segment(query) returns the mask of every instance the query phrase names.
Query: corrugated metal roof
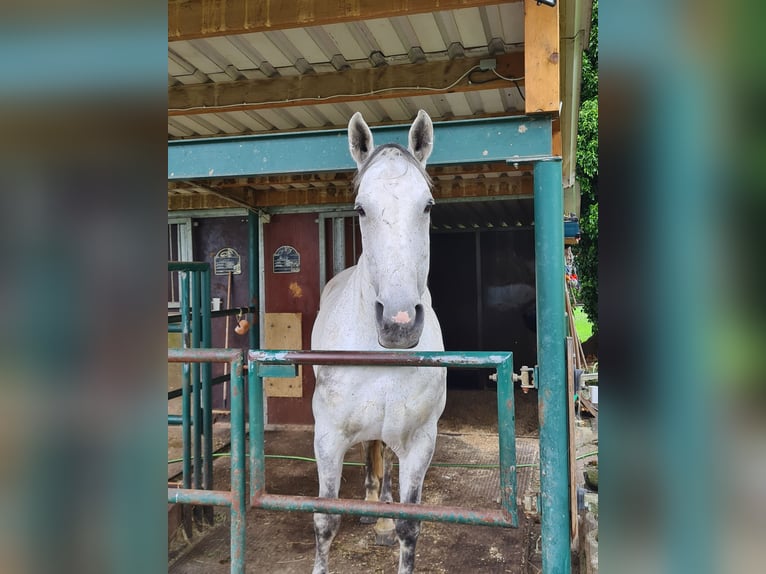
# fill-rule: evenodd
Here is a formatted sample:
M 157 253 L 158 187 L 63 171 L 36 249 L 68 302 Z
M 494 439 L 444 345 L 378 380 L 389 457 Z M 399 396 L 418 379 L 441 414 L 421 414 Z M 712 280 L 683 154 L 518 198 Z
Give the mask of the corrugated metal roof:
M 524 52 L 524 2 L 517 1 L 385 18 L 374 18 L 329 23 L 322 25 L 230 34 L 178 40 L 171 37 L 168 48 L 168 76 L 169 92 L 168 139 L 252 134 L 288 130 L 344 128 L 354 112 L 360 111 L 369 125 L 410 122 L 422 108 L 436 121 L 492 115 L 524 114 L 524 82 L 501 81 L 490 72 L 470 72 L 482 58 L 511 58 Z M 440 229 L 471 228 L 484 218 L 485 224 L 500 227 L 531 224 L 531 200 L 507 198 L 498 203 L 483 199 L 470 208 L 464 203 L 440 203 L 443 208 L 433 212 L 434 225 Z M 291 79 L 302 84 L 355 73 L 366 75 L 356 82 L 368 82 L 371 86 L 356 89 L 352 97 L 330 97 L 301 92 L 301 99 L 272 89 Z M 571 0 L 560 2 L 562 56 L 576 65 L 580 54 L 566 56 L 578 43 L 571 40 L 583 34 L 590 0 Z M 426 79 L 415 74 L 412 87 L 398 96 L 396 91 L 363 93 L 379 86 L 377 80 L 388 70 L 402 71 L 409 65 L 426 65 L 432 72 Z M 565 179 L 573 177 L 573 148 L 572 121 L 576 126 L 576 102 L 565 102 L 561 125 L 564 142 Z M 206 194 L 224 196 L 238 182 L 228 182 L 220 189 L 214 181 L 170 184 L 168 196 Z M 254 88 L 258 95 L 268 93 L 269 100 L 222 102 L 217 95 L 239 85 L 245 91 L 257 81 L 269 80 Z M 276 190 L 335 184 L 317 179 L 307 184 L 298 181 L 242 183 L 241 191 L 266 186 Z M 438 175 L 439 185 L 449 186 L 451 178 L 471 178 L 477 175 L 462 173 L 457 165 L 455 172 Z M 514 177 L 520 174 L 494 167 L 482 177 Z M 579 73 L 562 66 L 562 81 L 574 82 Z M 214 88 L 214 98 L 194 99 L 190 94 Z M 479 86 L 490 78 L 494 82 L 485 90 Z M 457 86 L 449 91 L 436 89 L 451 85 Z
M 524 41 L 523 2 L 301 28 L 170 42 L 168 52 L 169 86 L 191 85 L 319 74 L 350 69 L 369 69 L 379 66 L 454 60 L 469 57 L 482 57 L 521 50 Z M 269 131 L 344 126 L 354 111 L 361 111 L 368 123 L 400 122 L 412 119 L 420 108 L 425 109 L 434 120 L 489 114 L 519 113 L 523 110 L 522 89 L 509 82 L 507 88 L 465 93 L 436 93 L 432 95 L 340 103 L 330 101 L 279 108 L 169 116 L 168 133 L 171 138 L 242 134 Z M 426 87 L 442 88 L 444 84 Z

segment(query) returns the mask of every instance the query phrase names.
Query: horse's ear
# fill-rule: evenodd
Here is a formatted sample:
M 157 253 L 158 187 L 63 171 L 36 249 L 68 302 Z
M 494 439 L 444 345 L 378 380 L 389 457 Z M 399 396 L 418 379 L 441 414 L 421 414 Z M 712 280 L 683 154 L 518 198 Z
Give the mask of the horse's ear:
M 418 161 L 424 166 L 433 149 L 433 125 L 431 119 L 427 113 L 421 109 L 418 114 L 409 132 L 409 150 Z
M 368 126 L 365 122 L 360 112 L 356 112 L 349 121 L 348 129 L 348 133 L 350 154 L 356 162 L 358 167 L 362 167 L 361 166 L 373 150 L 373 138 L 372 133 Z

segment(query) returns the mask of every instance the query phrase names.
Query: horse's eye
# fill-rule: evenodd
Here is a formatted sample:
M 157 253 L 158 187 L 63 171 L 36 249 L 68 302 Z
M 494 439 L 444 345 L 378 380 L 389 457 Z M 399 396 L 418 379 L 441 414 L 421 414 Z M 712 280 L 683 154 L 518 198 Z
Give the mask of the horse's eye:
M 430 213 L 432 208 L 434 204 L 434 201 L 432 200 L 428 202 L 423 212 L 427 214 Z
M 364 217 L 365 216 L 365 212 L 362 206 L 357 204 L 358 205 L 355 205 L 354 209 L 358 214 L 360 217 Z

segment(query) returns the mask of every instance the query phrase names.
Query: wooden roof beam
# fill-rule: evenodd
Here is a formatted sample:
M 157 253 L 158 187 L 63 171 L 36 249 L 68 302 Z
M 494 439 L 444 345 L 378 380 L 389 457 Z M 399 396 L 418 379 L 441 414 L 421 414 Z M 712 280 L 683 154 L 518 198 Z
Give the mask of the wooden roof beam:
M 415 14 L 499 4 L 499 0 L 441 0 L 437 3 L 432 0 L 409 0 L 405 2 L 398 0 L 304 0 L 297 2 L 278 0 L 168 0 L 168 41 L 173 41 L 314 26 L 379 18 L 390 18 Z
M 460 77 L 485 58 L 462 58 L 456 60 L 409 64 L 366 69 L 350 69 L 339 72 L 253 80 L 171 86 L 168 90 L 168 116 L 175 116 L 309 105 L 327 102 L 335 104 L 343 102 L 387 98 L 400 98 L 440 93 L 426 88 L 442 88 L 460 80 L 457 85 L 442 93 L 450 93 L 507 88 L 514 85 L 488 71 L 476 70 L 477 83 Z M 523 75 L 524 53 L 510 53 L 496 56 L 496 72 L 507 77 L 519 77 Z
M 524 13 L 525 39 L 525 113 L 531 114 L 544 112 L 558 114 L 560 103 L 560 79 L 559 68 L 560 56 L 559 23 L 559 3 L 554 7 L 537 4 L 537 0 L 525 0 Z
M 273 207 L 353 204 L 354 192 L 350 185 L 329 185 L 306 188 L 271 189 L 235 188 L 218 188 L 213 185 L 206 185 L 204 189 L 207 193 L 178 194 L 168 193 L 168 210 L 228 207 L 234 205 L 253 209 Z M 438 204 L 440 199 L 455 198 L 482 198 L 500 196 L 514 196 L 531 195 L 533 191 L 532 178 L 528 176 L 518 177 L 504 177 L 476 180 L 465 180 L 460 178 L 435 184 L 433 194 Z M 182 185 L 179 190 L 190 186 Z

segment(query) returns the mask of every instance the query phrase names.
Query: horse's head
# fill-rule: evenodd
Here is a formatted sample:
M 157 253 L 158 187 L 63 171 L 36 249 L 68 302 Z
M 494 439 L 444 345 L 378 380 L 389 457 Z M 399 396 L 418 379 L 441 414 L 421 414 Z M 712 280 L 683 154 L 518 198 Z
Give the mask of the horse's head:
M 424 315 L 422 299 L 426 291 L 426 283 L 429 267 L 429 241 L 430 211 L 433 204 L 430 179 L 425 170 L 425 164 L 433 148 L 433 127 L 430 117 L 421 109 L 409 132 L 408 150 L 396 144 L 387 144 L 374 150 L 372 133 L 358 111 L 351 119 L 348 128 L 350 153 L 360 168 L 355 180 L 357 191 L 355 210 L 359 213 L 364 259 L 376 297 L 375 308 L 379 344 L 386 348 L 398 349 L 411 348 L 418 344 L 423 329 Z

